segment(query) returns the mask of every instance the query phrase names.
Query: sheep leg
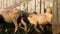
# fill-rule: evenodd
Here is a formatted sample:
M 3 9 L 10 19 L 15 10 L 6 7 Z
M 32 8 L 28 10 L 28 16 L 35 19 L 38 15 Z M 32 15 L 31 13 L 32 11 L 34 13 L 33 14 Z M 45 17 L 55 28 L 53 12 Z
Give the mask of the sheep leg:
M 37 32 L 41 32 L 36 28 L 37 24 L 34 24 L 34 28 Z
M 27 29 L 27 26 L 22 17 L 21 23 L 24 25 L 24 30 L 26 33 Z
M 15 29 L 14 34 L 18 29 L 18 25 L 17 20 L 13 20 L 15 27 Z
M 43 32 L 44 28 L 41 26 L 43 25 L 39 25 Z
M 21 27 L 21 23 L 19 23 L 19 27 L 22 29 L 23 29 L 25 28 Z

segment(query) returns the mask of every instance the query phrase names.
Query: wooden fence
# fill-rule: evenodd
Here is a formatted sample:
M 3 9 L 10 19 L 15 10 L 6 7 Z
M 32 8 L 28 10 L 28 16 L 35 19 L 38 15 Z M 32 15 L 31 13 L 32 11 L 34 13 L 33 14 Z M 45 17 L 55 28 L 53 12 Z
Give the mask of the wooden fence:
M 0 0 L 0 9 L 7 8 L 7 9 L 11 9 L 11 8 L 17 8 L 17 9 L 24 10 L 24 11 L 27 11 L 27 12 L 32 13 L 32 12 L 37 12 L 39 14 L 41 13 L 43 14 L 44 13 L 44 8 L 49 6 L 48 5 L 50 6 L 51 0 Z M 48 4 L 46 2 L 49 2 Z M 46 4 L 47 4 L 47 5 Z

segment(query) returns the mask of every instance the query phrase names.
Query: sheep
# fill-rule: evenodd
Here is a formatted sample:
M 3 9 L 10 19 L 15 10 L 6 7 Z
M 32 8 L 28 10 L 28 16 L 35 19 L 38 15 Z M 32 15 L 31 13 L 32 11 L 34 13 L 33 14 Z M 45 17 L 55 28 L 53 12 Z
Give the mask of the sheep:
M 26 12 L 22 12 L 23 16 L 22 20 L 21 20 L 23 25 L 24 25 L 25 32 L 27 30 L 27 24 L 26 23 L 28 23 L 28 22 L 24 22 L 24 19 L 25 19 L 25 21 L 27 21 L 26 19 L 28 18 L 28 20 L 30 24 L 33 24 L 35 29 L 37 32 L 41 32 L 36 28 L 37 24 L 39 24 L 42 30 L 43 30 L 43 27 L 41 25 L 47 24 L 48 22 L 51 23 L 52 20 L 52 14 L 49 13 L 48 10 L 46 12 L 45 14 L 32 14 L 32 13 L 31 14 Z M 25 18 L 25 17 L 27 17 Z M 25 24 L 24 24 L 25 23 Z
M 35 14 L 29 14 L 28 19 L 30 22 L 30 24 L 34 25 L 34 29 L 38 32 L 41 32 L 36 28 L 38 23 L 37 19 L 37 15 Z M 39 16 L 38 18 L 40 18 Z
M 22 24 L 23 24 L 24 28 L 23 28 L 25 32 L 29 32 L 29 28 L 27 31 L 27 25 L 31 26 L 31 25 L 28 19 L 29 15 L 29 14 L 33 14 L 32 13 L 28 13 L 24 11 L 21 11 L 22 16 L 21 21 L 21 22 L 20 26 L 21 28 L 21 24 Z
M 38 32 L 40 32 L 36 27 L 38 23 L 43 31 L 43 27 L 40 25 L 48 24 L 48 22 L 51 23 L 52 18 L 52 14 L 50 14 L 47 12 L 44 14 L 35 14 L 23 12 L 23 14 L 22 12 L 23 16 L 22 21 L 21 19 L 23 26 L 24 24 L 24 29 L 26 32 L 27 28 L 27 23 L 29 23 L 33 25 L 34 25 L 34 29 Z M 25 22 L 28 21 L 30 22 Z M 29 20 L 26 20 L 27 19 Z M 25 21 L 24 22 L 24 20 L 25 20 Z
M 30 24 L 33 24 L 36 31 L 39 32 L 41 32 L 36 28 L 37 24 L 39 24 L 41 29 L 43 30 L 43 27 L 40 25 L 48 24 L 46 23 L 51 22 L 52 15 L 50 14 L 29 14 L 28 19 L 30 22 Z
M 17 22 L 18 17 L 21 16 L 21 13 L 17 11 L 19 10 L 13 9 L 9 10 L 11 11 L 7 11 L 4 9 L 0 11 L 0 16 L 1 14 L 4 18 L 5 22 L 10 23 L 12 23 L 13 22 L 15 26 L 15 31 L 13 32 L 16 32 L 19 26 Z
M 30 23 L 30 24 L 34 25 L 34 29 L 38 32 L 41 32 L 36 28 L 37 24 L 36 17 L 34 17 L 34 14 L 29 14 L 28 19 Z

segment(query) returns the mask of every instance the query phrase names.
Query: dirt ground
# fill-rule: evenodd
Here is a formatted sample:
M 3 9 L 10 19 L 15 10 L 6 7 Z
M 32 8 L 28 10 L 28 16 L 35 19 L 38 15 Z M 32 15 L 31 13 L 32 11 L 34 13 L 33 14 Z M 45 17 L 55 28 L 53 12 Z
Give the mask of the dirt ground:
M 22 31 L 24 30 L 20 28 L 15 34 L 48 34 L 52 34 L 51 26 L 52 27 L 50 24 L 49 26 L 46 30 L 46 27 L 44 27 L 44 32 L 39 33 L 34 30 L 34 28 L 30 29 L 33 31 L 27 32 L 29 33 Z M 0 24 L 0 34 L 14 34 L 13 32 L 14 30 L 14 25 L 12 24 L 8 24 L 10 25 L 6 27 L 5 25 Z M 7 28 L 9 30 L 6 32 L 3 31 Z

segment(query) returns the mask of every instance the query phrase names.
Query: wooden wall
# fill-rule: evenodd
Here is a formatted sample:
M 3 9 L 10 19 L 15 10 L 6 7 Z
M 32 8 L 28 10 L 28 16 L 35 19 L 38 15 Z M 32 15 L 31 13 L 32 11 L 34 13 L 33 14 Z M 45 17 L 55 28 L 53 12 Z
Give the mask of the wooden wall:
M 15 8 L 15 7 L 18 7 L 17 9 L 20 9 L 29 12 L 29 13 L 32 13 L 34 11 L 34 12 L 37 12 L 39 15 L 40 13 L 44 13 L 44 8 L 45 8 L 45 2 L 50 2 L 49 0 L 46 0 L 44 1 L 44 0 L 29 0 L 30 1 L 26 0 L 26 1 L 25 0 L 23 1 L 23 0 L 0 0 L 0 10 L 1 8 L 7 8 L 8 7 L 8 8 L 12 8 L 12 7 Z M 21 2 L 20 4 L 19 2 Z M 49 4 L 51 4 L 49 3 Z M 18 6 L 18 5 L 20 5 Z M 48 6 L 46 5 L 46 6 Z M 25 2 L 24 1 L 25 1 Z M 18 3 L 19 3 L 19 4 Z M 17 4 L 18 4 L 18 5 Z M 16 6 L 15 5 L 16 5 Z M 11 6 L 11 7 L 10 7 Z
M 17 1 L 15 0 L 0 0 L 0 10 L 2 8 L 6 8 L 15 4 L 21 1 L 18 0 Z

